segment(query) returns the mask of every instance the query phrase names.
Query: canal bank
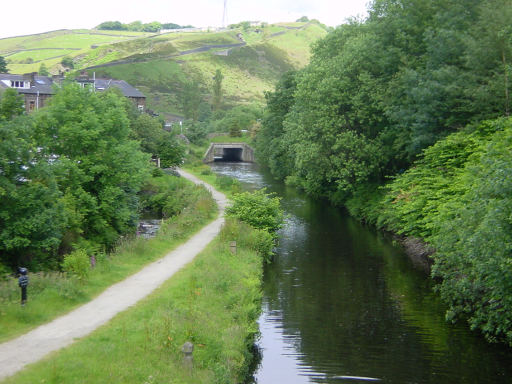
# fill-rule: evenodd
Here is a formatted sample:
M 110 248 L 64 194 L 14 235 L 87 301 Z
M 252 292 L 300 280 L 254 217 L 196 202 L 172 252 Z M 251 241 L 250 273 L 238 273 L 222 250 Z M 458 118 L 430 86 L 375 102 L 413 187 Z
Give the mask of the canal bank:
M 259 237 L 254 235 L 251 228 L 241 223 L 228 221 L 218 237 L 190 264 L 181 270 L 138 304 L 121 313 L 87 337 L 76 340 L 64 321 L 52 332 L 62 332 L 71 337 L 72 345 L 35 364 L 7 379 L 6 383 L 56 382 L 75 383 L 91 382 L 96 383 L 154 383 L 165 382 L 188 383 L 240 383 L 245 377 L 252 358 L 251 348 L 258 330 L 256 321 L 259 315 L 261 298 L 262 256 L 254 249 L 260 249 L 257 242 Z M 79 328 L 90 328 L 110 305 L 103 303 L 98 311 L 86 312 Z M 122 297 L 117 296 L 117 301 L 133 301 L 135 296 L 139 296 L 138 287 L 156 284 L 152 279 L 139 279 L 131 292 L 125 292 Z M 14 343 L 30 349 L 25 353 L 26 357 L 33 356 L 34 347 L 41 347 L 41 341 L 28 338 Z M 169 273 L 172 257 L 154 264 L 155 273 Z M 183 350 L 186 342 L 192 352 L 192 361 L 184 358 Z M 3 362 L 0 350 L 0 366 L 5 377 L 7 366 Z M 204 229 L 211 235 L 213 223 Z M 221 210 L 226 201 L 218 201 Z M 231 245 L 236 240 L 236 251 Z M 207 236 L 200 236 L 203 243 Z
M 326 203 L 312 200 L 296 190 L 276 182 L 256 165 L 245 163 L 215 163 L 211 167 L 216 174 L 235 177 L 240 181 L 243 189 L 258 189 L 264 187 L 282 197 L 282 204 L 288 216 L 273 263 L 265 267 L 263 293 L 262 315 L 259 320 L 261 336 L 259 344 L 263 359 L 254 373 L 254 380 L 260 384 L 277 383 L 329 383 L 354 382 L 354 377 L 374 378 L 387 383 L 509 383 L 512 376 L 512 352 L 503 346 L 488 344 L 479 334 L 468 331 L 464 324 L 451 325 L 443 318 L 446 309 L 434 292 L 430 278 L 412 262 L 392 237 L 367 227 Z

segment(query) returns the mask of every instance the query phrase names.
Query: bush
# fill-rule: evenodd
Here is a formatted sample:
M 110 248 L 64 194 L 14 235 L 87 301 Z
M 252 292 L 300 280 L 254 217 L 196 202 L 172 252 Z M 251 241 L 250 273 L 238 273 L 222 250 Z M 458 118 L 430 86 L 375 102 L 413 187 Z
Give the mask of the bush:
M 229 190 L 233 184 L 235 179 L 231 177 L 228 176 L 218 175 L 216 178 L 215 182 L 220 189 L 225 190 Z
M 255 228 L 264 230 L 273 234 L 276 231 L 282 226 L 284 219 L 283 211 L 280 206 L 280 199 L 271 195 L 266 193 L 264 189 L 254 192 L 246 192 L 234 195 L 233 199 L 233 203 L 226 211 L 227 216 L 234 217 L 250 225 Z
M 62 264 L 63 271 L 76 277 L 80 280 L 84 280 L 88 277 L 90 270 L 90 264 L 89 257 L 86 252 L 86 251 L 82 249 L 78 249 L 70 254 L 66 255 Z

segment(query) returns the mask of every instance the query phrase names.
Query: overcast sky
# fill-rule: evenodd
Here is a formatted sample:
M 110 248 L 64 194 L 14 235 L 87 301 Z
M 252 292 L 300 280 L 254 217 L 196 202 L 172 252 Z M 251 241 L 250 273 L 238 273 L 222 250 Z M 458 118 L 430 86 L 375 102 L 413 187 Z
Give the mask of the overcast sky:
M 222 20 L 224 0 L 90 0 L 86 1 L 38 0 L 26 0 L 24 1 L 4 1 L 2 5 L 2 15 L 0 23 L 0 38 L 20 35 L 37 33 L 60 29 L 92 28 L 104 21 L 117 20 L 126 23 L 139 20 L 145 23 L 151 21 L 170 22 L 182 25 L 191 24 L 198 27 L 207 26 L 221 26 Z M 340 25 L 349 17 L 366 15 L 366 4 L 371 0 L 227 0 L 227 23 L 231 24 L 246 20 L 267 22 L 294 21 L 303 15 L 317 19 L 330 26 Z

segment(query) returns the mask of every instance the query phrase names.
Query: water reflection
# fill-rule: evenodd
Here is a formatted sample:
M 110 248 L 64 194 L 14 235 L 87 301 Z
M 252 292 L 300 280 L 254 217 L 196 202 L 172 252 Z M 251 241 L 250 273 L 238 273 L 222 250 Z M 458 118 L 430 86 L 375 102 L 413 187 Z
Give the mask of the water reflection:
M 297 191 L 276 183 L 252 164 L 215 164 L 212 169 L 218 173 L 237 177 L 247 189 L 265 187 L 283 197 L 282 203 L 288 215 L 274 263 L 265 269 L 264 296 L 260 325 L 261 337 L 259 343 L 264 355 L 255 376 L 258 384 L 279 383 L 327 383 L 364 382 L 353 377 L 379 378 L 384 383 L 512 383 L 512 355 L 509 349 L 488 344 L 462 326 L 451 326 L 444 321 L 444 309 L 437 296 L 432 293 L 431 282 L 421 271 L 416 270 L 400 249 L 395 247 L 389 238 L 363 226 L 327 204 L 310 200 Z

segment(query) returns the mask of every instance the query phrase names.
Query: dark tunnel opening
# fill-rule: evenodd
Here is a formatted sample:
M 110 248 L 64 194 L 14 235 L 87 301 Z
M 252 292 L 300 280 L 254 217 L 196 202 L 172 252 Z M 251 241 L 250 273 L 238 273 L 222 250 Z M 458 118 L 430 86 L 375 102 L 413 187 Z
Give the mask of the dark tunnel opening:
M 242 148 L 223 148 L 223 153 L 222 158 L 216 158 L 215 161 L 234 162 L 243 162 L 242 158 L 243 150 Z

